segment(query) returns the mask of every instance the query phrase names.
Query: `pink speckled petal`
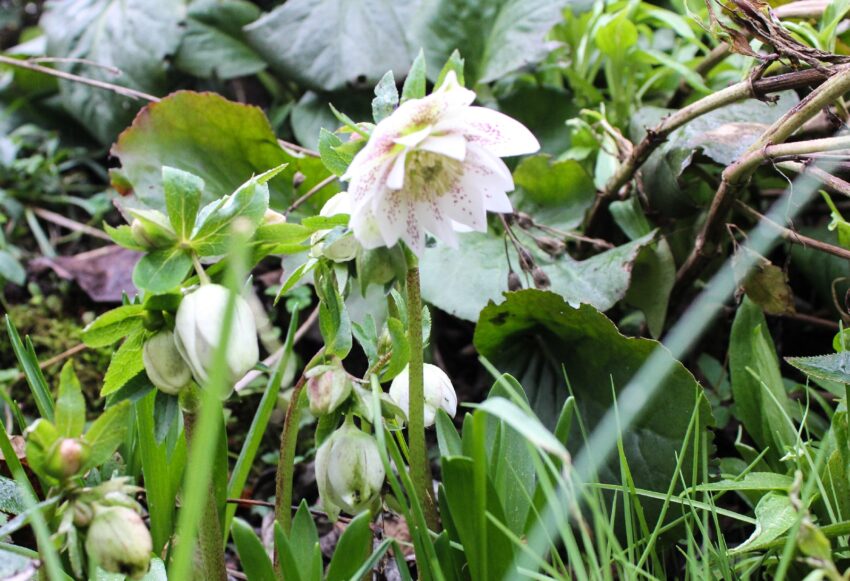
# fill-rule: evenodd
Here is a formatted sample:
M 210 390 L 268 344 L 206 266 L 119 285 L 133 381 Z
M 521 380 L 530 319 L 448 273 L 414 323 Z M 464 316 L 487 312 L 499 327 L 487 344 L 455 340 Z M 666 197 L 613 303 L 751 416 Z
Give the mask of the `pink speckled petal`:
M 405 166 L 408 150 L 404 149 L 395 159 L 387 175 L 386 185 L 391 189 L 395 190 L 399 190 L 404 186 Z
M 457 237 L 454 230 L 454 221 L 449 218 L 441 209 L 438 200 L 433 200 L 429 202 L 421 202 L 417 203 L 417 214 L 422 227 L 443 242 L 453 248 L 457 248 Z
M 496 111 L 481 107 L 469 107 L 457 110 L 443 117 L 435 127 L 435 132 L 462 133 L 470 144 L 474 144 L 484 147 L 493 154 L 500 157 L 528 154 L 538 151 L 540 147 L 539 143 L 535 137 L 525 126 L 508 116 Z
M 468 156 L 464 165 L 466 172 L 464 176 L 465 182 L 469 188 L 474 189 L 483 200 L 484 208 L 489 211 L 501 213 L 505 213 L 513 211 L 512 205 L 505 192 L 514 190 L 514 183 L 509 170 L 502 160 L 481 147 L 470 144 L 468 150 Z
M 487 225 L 484 201 L 475 184 L 475 176 L 468 173 L 461 177 L 450 191 L 438 198 L 437 203 L 445 216 L 476 231 L 486 231 Z

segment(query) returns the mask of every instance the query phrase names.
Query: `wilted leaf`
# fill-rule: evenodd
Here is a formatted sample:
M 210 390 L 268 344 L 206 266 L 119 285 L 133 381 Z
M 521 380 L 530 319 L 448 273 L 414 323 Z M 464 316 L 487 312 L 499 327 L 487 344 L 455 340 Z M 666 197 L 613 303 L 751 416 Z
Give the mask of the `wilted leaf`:
M 97 302 L 121 302 L 124 293 L 132 296 L 137 291 L 132 279 L 132 271 L 142 255 L 138 252 L 115 245 L 111 245 L 72 256 L 61 256 L 53 258 L 41 257 L 30 262 L 31 268 L 50 268 L 60 277 L 76 281 L 91 299 Z

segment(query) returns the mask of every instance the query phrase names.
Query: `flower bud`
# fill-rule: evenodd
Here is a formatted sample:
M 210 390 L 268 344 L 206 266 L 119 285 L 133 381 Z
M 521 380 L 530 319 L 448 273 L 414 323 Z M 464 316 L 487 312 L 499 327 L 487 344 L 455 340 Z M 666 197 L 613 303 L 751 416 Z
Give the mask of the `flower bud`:
M 340 364 L 332 366 L 322 366 L 311 369 L 308 373 L 307 390 L 310 412 L 316 416 L 328 414 L 337 409 L 349 396 L 352 390 L 352 381 Z
M 164 393 L 171 395 L 177 395 L 192 380 L 192 371 L 181 356 L 175 344 L 174 335 L 171 331 L 161 331 L 145 342 L 143 349 L 143 362 L 148 377 L 153 384 Z
M 360 246 L 358 242 L 351 233 L 347 232 L 339 236 L 334 236 L 334 230 L 321 230 L 314 233 L 311 237 L 311 243 L 313 247 L 311 254 L 315 257 L 323 256 L 335 262 L 347 262 L 355 257 Z M 352 201 L 351 194 L 347 192 L 340 192 L 332 197 L 325 203 L 320 212 L 320 216 L 327 217 L 343 214 L 350 214 L 352 210 Z
M 368 508 L 379 497 L 385 476 L 385 472 L 376 441 L 373 437 L 356 428 L 350 420 L 346 420 L 345 424 L 328 438 L 317 451 L 315 463 L 316 478 L 323 507 L 330 517 L 335 521 L 341 509 L 351 514 L 357 514 Z
M 56 443 L 52 446 L 46 463 L 45 470 L 48 474 L 60 480 L 64 480 L 77 474 L 81 469 L 83 465 L 88 458 L 90 451 L 90 446 L 86 443 L 74 438 L 64 438 L 56 441 Z
M 536 245 L 543 251 L 554 258 L 562 256 L 566 251 L 566 244 L 561 240 L 546 236 L 535 238 Z
M 281 213 L 271 209 L 267 209 L 264 214 L 263 219 L 263 225 L 269 225 L 278 224 L 287 222 L 286 216 Z
M 130 508 L 118 506 L 96 507 L 94 516 L 89 527 L 85 545 L 88 555 L 103 569 L 108 572 L 123 574 L 133 579 L 139 579 L 147 573 L 150 563 L 152 548 L 152 540 L 148 530 L 138 513 Z
M 546 290 L 550 288 L 551 284 L 550 280 L 548 276 L 539 266 L 535 266 L 532 271 L 532 278 L 537 289 Z
M 225 311 L 230 291 L 221 285 L 211 284 L 204 284 L 200 288 L 184 297 L 177 311 L 174 335 L 174 340 L 178 351 L 190 368 L 195 380 L 201 385 L 205 385 L 208 381 L 216 350 L 221 334 Z M 259 351 L 256 326 L 250 307 L 242 297 L 236 296 L 235 301 L 235 309 L 230 332 L 226 356 L 227 380 L 231 386 L 248 371 L 256 365 L 259 359 Z
M 444 371 L 435 365 L 424 364 L 423 368 L 424 384 L 424 427 L 432 426 L 435 422 L 437 409 L 442 409 L 451 416 L 455 416 L 457 408 L 457 396 L 451 381 Z M 409 364 L 392 382 L 389 392 L 390 396 L 396 403 L 409 416 Z
M 508 291 L 517 291 L 522 289 L 522 283 L 520 278 L 518 274 L 512 270 L 508 273 Z
M 92 505 L 86 502 L 80 501 L 76 501 L 70 506 L 73 511 L 73 522 L 76 527 L 83 528 L 89 525 L 94 515 L 94 513 Z

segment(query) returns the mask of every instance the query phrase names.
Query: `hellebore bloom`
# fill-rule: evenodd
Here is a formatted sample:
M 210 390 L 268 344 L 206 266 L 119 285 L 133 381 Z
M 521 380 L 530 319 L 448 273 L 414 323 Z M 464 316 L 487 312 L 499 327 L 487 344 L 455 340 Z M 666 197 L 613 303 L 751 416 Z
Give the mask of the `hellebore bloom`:
M 315 257 L 323 256 L 335 262 L 347 262 L 355 257 L 360 245 L 355 237 L 347 232 L 341 236 L 332 240 L 328 239 L 333 230 L 321 230 L 314 233 L 311 237 L 311 254 Z M 320 216 L 329 217 L 341 214 L 352 214 L 352 201 L 351 194 L 347 192 L 340 192 L 329 199 L 320 210 Z
M 308 380 L 306 385 L 310 412 L 317 416 L 331 413 L 341 405 L 349 396 L 352 390 L 352 381 L 340 363 L 332 366 L 322 366 L 311 369 L 307 374 Z
M 143 347 L 143 362 L 148 378 L 161 391 L 170 395 L 176 395 L 189 384 L 192 378 L 192 371 L 184 360 L 177 348 L 173 333 L 169 331 L 161 331 L 146 341 Z
M 451 381 L 445 372 L 437 366 L 425 363 L 423 367 L 424 385 L 424 427 L 432 426 L 435 422 L 437 410 L 442 409 L 447 412 L 450 416 L 454 417 L 457 409 L 457 396 Z M 409 418 L 409 364 L 400 374 L 393 379 L 389 391 L 389 395 L 398 406 L 403 409 Z
M 391 247 L 401 238 L 417 255 L 423 248 L 425 230 L 454 247 L 457 243 L 455 231 L 486 231 L 486 212 L 511 213 L 512 206 L 505 192 L 515 189 L 511 173 L 500 157 L 532 153 L 539 149 L 539 142 L 522 124 L 503 114 L 486 108 L 470 106 L 476 97 L 475 93 L 460 86 L 454 72 L 450 72 L 437 90 L 424 98 L 408 100 L 375 127 L 367 144 L 354 158 L 342 179 L 348 180 L 353 202 L 350 224 L 355 236 L 365 248 Z
M 140 579 L 148 572 L 152 549 L 152 540 L 149 532 L 142 519 L 136 511 L 122 506 L 95 507 L 95 515 L 90 524 L 87 534 L 85 546 L 88 554 L 107 572 L 123 574 L 133 579 Z
M 346 420 L 345 424 L 327 438 L 316 453 L 315 466 L 316 478 L 323 507 L 331 519 L 335 521 L 341 509 L 350 514 L 357 514 L 368 508 L 379 496 L 385 477 L 385 472 L 376 441 L 374 437 L 359 430 L 350 420 Z
M 205 385 L 209 378 L 209 374 L 222 329 L 224 315 L 230 291 L 221 285 L 205 284 L 193 292 L 184 297 L 177 311 L 174 338 L 177 349 L 190 368 L 195 379 L 201 385 Z M 259 352 L 256 325 L 248 303 L 241 297 L 237 296 L 235 300 L 235 310 L 229 338 L 226 359 L 228 375 L 227 379 L 230 386 L 256 365 L 259 359 Z

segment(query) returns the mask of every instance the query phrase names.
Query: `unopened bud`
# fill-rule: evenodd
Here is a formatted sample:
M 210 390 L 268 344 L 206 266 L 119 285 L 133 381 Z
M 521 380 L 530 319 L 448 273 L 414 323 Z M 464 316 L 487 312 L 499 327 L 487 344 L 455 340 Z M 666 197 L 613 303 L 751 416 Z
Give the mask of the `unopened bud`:
M 72 504 L 73 516 L 73 522 L 75 526 L 80 528 L 87 527 L 91 521 L 94 515 L 93 507 L 89 503 L 81 501 L 77 501 Z
M 143 361 L 146 373 L 151 382 L 161 391 L 170 395 L 176 395 L 189 384 L 192 378 L 192 372 L 178 351 L 174 339 L 174 334 L 170 331 L 161 331 L 146 341 L 143 348 Z
M 563 241 L 550 237 L 542 237 L 534 239 L 538 247 L 549 255 L 555 258 L 559 257 L 565 253 L 566 249 L 566 245 Z
M 512 270 L 508 274 L 508 291 L 517 291 L 522 289 L 522 283 L 520 278 L 518 274 Z
M 287 220 L 285 215 L 281 213 L 271 209 L 267 209 L 263 217 L 263 224 L 268 225 L 278 224 L 282 223 L 286 223 Z
M 450 379 L 444 371 L 435 365 L 423 364 L 424 393 L 424 424 L 427 428 L 435 423 L 437 410 L 442 409 L 452 417 L 456 414 L 457 404 L 457 395 Z M 409 416 L 409 406 L 410 402 L 409 387 L 409 364 L 392 382 L 389 392 L 390 396 L 399 407 Z
M 297 189 L 299 187 L 303 184 L 306 178 L 304 174 L 300 172 L 296 172 L 293 177 L 293 188 Z
M 328 414 L 337 409 L 349 396 L 352 390 L 352 381 L 340 364 L 339 364 L 331 366 L 323 366 L 312 369 L 308 373 L 307 390 L 310 412 L 317 416 Z
M 106 572 L 123 574 L 133 579 L 141 579 L 149 570 L 152 548 L 152 541 L 150 533 L 138 513 L 130 508 L 118 506 L 97 507 L 87 533 L 85 546 L 88 555 Z
M 141 246 L 147 249 L 153 248 L 155 245 L 155 239 L 148 235 L 143 224 L 138 219 L 134 219 L 130 226 L 131 235 L 134 241 Z
M 527 214 L 522 212 L 515 213 L 517 223 L 519 227 L 526 230 L 532 228 L 534 225 L 533 219 Z
M 535 266 L 532 272 L 532 278 L 534 282 L 536 288 L 543 290 L 547 290 L 550 288 L 551 284 L 550 280 L 548 276 L 539 266 Z
M 519 260 L 520 267 L 523 272 L 530 272 L 534 268 L 535 264 L 534 258 L 528 250 L 522 247 L 517 248 Z
M 317 451 L 315 463 L 316 477 L 323 508 L 334 521 L 341 509 L 351 514 L 357 514 L 368 508 L 379 496 L 385 477 L 385 472 L 377 444 L 374 438 L 355 427 L 351 421 L 347 420 L 344 425 L 330 436 Z
M 77 439 L 71 438 L 64 438 L 59 440 L 52 446 L 45 469 L 49 475 L 61 480 L 64 480 L 77 474 L 81 469 L 83 465 L 88 458 L 90 451 L 89 445 Z

